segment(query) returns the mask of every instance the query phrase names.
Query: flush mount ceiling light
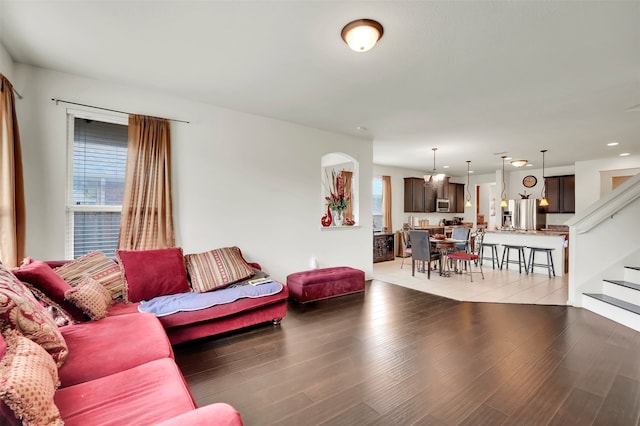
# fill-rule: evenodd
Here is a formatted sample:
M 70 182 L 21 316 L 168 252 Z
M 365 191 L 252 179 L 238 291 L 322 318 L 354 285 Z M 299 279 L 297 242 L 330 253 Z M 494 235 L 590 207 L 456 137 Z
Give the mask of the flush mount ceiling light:
M 357 52 L 365 52 L 371 49 L 383 36 L 383 28 L 381 24 L 376 21 L 369 19 L 359 19 L 349 23 L 342 29 L 341 36 L 347 45 L 353 50 Z
M 528 160 L 512 160 L 511 163 L 514 167 L 521 167 L 525 166 L 528 162 Z

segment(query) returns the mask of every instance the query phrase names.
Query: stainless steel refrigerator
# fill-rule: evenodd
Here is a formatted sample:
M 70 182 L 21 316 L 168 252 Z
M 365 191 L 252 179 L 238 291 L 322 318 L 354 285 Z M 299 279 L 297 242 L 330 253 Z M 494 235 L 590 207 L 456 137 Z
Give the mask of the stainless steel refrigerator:
M 509 200 L 508 205 L 508 209 L 511 213 L 512 228 L 520 230 L 537 230 L 546 226 L 546 211 L 544 207 L 539 207 L 540 199 L 519 199 L 517 200 Z

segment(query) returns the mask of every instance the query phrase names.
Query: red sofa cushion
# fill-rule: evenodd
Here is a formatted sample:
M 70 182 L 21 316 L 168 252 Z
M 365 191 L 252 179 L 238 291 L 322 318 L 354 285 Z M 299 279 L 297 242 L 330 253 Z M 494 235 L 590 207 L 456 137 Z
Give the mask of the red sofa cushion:
M 195 409 L 195 403 L 175 362 L 169 359 L 160 359 L 140 365 L 131 369 L 72 386 L 60 389 L 56 392 L 55 400 L 66 426 L 79 425 L 152 425 L 174 417 Z M 211 424 L 215 424 L 215 419 L 211 419 Z M 132 355 L 136 350 L 130 350 Z
M 140 250 L 116 250 L 116 255 L 122 267 L 125 285 L 125 299 L 131 302 L 137 302 L 150 299 L 159 296 L 189 292 L 190 288 L 187 280 L 186 269 L 181 248 L 168 248 L 164 249 Z
M 150 361 L 165 358 L 173 358 L 173 352 L 166 333 L 157 318 L 150 314 L 136 313 L 136 314 L 107 317 L 100 320 L 73 325 L 60 328 L 69 348 L 69 353 L 66 363 L 59 370 L 61 386 L 65 387 L 102 377 L 137 366 Z
M 86 317 L 83 312 L 72 303 L 66 300 L 64 295 L 65 291 L 70 290 L 71 286 L 50 267 L 47 263 L 40 261 L 35 261 L 14 270 L 14 275 L 21 281 L 29 283 L 38 289 L 68 313 L 74 321 L 79 322 L 86 321 Z

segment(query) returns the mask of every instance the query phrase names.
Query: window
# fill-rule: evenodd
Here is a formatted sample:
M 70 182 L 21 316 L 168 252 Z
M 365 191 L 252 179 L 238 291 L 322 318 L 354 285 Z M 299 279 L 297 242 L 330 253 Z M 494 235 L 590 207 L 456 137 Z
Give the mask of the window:
M 67 186 L 67 233 L 66 255 L 76 258 L 95 250 L 100 250 L 110 257 L 114 257 L 118 242 L 124 186 L 127 150 L 128 128 L 123 119 L 120 123 L 103 121 L 85 117 L 80 114 L 70 114 L 68 123 L 70 142 L 70 168 Z
M 381 231 L 383 224 L 382 199 L 382 178 L 380 177 L 373 178 L 372 187 L 373 221 L 373 227 L 374 231 Z

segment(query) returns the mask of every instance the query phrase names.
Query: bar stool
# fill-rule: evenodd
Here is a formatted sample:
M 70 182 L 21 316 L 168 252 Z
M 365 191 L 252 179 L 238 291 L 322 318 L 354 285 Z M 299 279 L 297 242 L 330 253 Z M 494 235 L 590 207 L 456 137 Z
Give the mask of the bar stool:
M 548 271 L 549 278 L 551 278 L 552 272 L 555 277 L 555 271 L 551 251 L 555 249 L 551 248 L 528 247 L 530 249 L 529 258 L 529 269 L 533 275 L 533 270 L 534 266 L 545 267 Z M 540 263 L 534 263 L 535 254 L 539 252 L 546 252 L 547 260 L 546 264 Z
M 480 253 L 480 262 L 483 262 L 484 259 L 489 259 L 488 257 L 484 258 L 484 248 L 486 247 L 490 248 L 492 264 L 493 269 L 495 269 L 496 262 L 497 264 L 499 269 L 500 267 L 500 259 L 498 255 L 497 248 L 498 243 L 485 243 L 483 242 Z
M 515 245 L 503 244 L 504 248 L 500 268 L 501 271 L 506 262 L 508 270 L 508 263 L 519 264 L 519 273 L 523 272 L 522 271 L 522 267 L 524 264 L 525 273 L 529 274 L 528 272 L 524 250 L 525 246 L 519 245 Z M 518 256 L 518 260 L 510 260 L 509 257 L 511 249 L 517 250 Z

